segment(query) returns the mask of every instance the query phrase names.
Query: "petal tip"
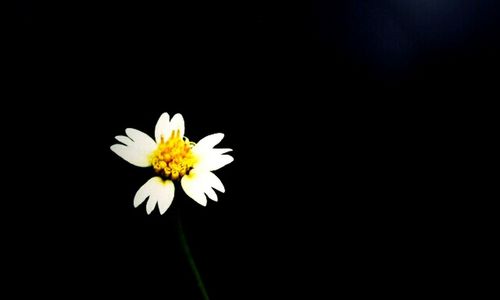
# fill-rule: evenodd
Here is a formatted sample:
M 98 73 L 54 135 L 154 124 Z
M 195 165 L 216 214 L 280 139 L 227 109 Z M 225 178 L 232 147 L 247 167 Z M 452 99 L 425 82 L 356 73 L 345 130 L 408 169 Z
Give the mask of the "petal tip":
M 112 144 L 114 145 L 110 146 L 110 150 L 116 154 L 118 154 L 117 152 L 119 147 L 121 146 L 118 144 Z

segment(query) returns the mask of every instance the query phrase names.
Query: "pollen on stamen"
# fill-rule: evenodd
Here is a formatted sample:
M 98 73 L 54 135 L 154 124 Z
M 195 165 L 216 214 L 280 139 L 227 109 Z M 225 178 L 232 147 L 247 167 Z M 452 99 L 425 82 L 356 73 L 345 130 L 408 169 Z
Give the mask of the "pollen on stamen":
M 191 142 L 186 138 L 181 137 L 180 130 L 173 130 L 171 133 L 169 138 L 165 140 L 165 138 L 162 134 L 157 149 L 152 154 L 150 159 L 153 167 L 156 172 L 167 179 L 176 180 L 189 173 L 193 166 L 196 162 L 196 158 L 191 150 L 195 143 Z

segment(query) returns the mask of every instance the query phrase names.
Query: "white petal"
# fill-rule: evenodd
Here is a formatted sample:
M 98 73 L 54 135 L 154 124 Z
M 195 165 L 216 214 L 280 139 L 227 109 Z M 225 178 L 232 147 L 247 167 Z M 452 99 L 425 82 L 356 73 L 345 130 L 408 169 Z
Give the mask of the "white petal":
M 141 187 L 137 192 L 134 198 L 134 206 L 136 207 L 140 205 L 145 199 L 149 197 L 146 207 L 147 214 L 150 214 L 154 209 L 157 203 L 161 214 L 165 213 L 171 204 L 174 197 L 175 189 L 173 182 L 169 180 L 164 181 L 163 179 L 157 176 L 152 178 Z
M 156 193 L 156 191 L 154 191 L 153 194 L 151 194 L 148 200 L 146 207 L 146 211 L 148 215 L 153 211 L 155 207 L 157 202 L 158 202 L 158 196 Z
M 147 167 L 151 165 L 148 156 L 143 150 L 133 147 L 128 147 L 124 145 L 120 144 L 115 144 L 110 147 L 112 151 L 125 160 L 134 165 L 140 167 Z
M 204 172 L 204 179 L 207 180 L 207 181 L 210 186 L 223 193 L 225 192 L 225 189 L 223 184 L 221 181 L 214 173 L 210 172 Z
M 166 211 L 170 206 L 173 200 L 175 192 L 175 187 L 173 182 L 169 180 L 167 180 L 163 182 L 162 183 L 158 200 L 158 205 L 160 212 L 160 214 L 164 214 Z
M 217 176 L 211 172 L 207 171 L 193 169 L 188 175 L 184 176 L 181 180 L 181 184 L 183 188 L 187 195 L 197 202 L 205 206 L 207 201 L 205 194 L 211 199 L 217 202 L 218 198 L 213 188 L 223 192 L 225 191 L 223 184 Z
M 216 202 L 218 201 L 218 199 L 217 195 L 213 189 L 211 188 L 213 187 L 206 187 L 204 191 L 205 191 L 206 195 L 212 200 Z
M 165 132 L 169 129 L 170 119 L 169 114 L 165 112 L 160 116 L 160 117 L 155 127 L 155 139 L 157 143 L 159 143 L 161 139 L 161 135 L 165 135 L 164 136 L 166 140 L 170 135 L 170 132 Z
M 231 151 L 233 150 L 229 148 L 218 148 L 216 149 L 212 149 L 212 152 L 218 154 L 220 154 L 221 155 Z
M 193 149 L 194 152 L 202 153 L 213 148 L 215 146 L 223 139 L 224 135 L 224 134 L 220 133 L 216 133 L 205 137 L 198 142 Z
M 232 156 L 228 155 L 222 155 L 220 156 L 219 156 L 215 159 L 214 159 L 212 167 L 210 170 L 213 171 L 221 168 L 230 163 L 234 161 L 234 159 Z
M 233 157 L 229 155 L 221 155 L 217 154 L 216 149 L 212 149 L 212 150 L 197 154 L 198 158 L 198 162 L 195 166 L 195 168 L 209 171 L 213 171 L 217 170 L 234 161 Z
M 153 139 L 146 134 L 138 130 L 131 128 L 127 128 L 126 132 L 128 136 L 115 136 L 116 139 L 125 145 L 117 144 L 111 146 L 111 150 L 121 157 L 126 160 L 130 163 L 140 167 L 147 167 L 151 165 L 149 159 L 149 155 L 155 150 L 157 146 Z
M 156 149 L 157 145 L 153 139 L 148 135 L 136 129 L 130 128 L 126 128 L 126 132 L 130 139 L 134 141 L 134 146 L 138 148 L 143 150 L 149 154 L 150 153 Z
M 169 136 L 172 131 L 176 131 L 179 130 L 180 132 L 180 136 L 183 137 L 185 132 L 185 123 L 183 118 L 181 114 L 177 113 L 172 118 L 170 122 L 170 125 Z
M 182 177 L 181 181 L 181 185 L 186 194 L 191 198 L 201 205 L 206 207 L 207 201 L 206 197 L 203 191 L 203 178 L 198 175 L 193 169 L 189 174 Z
M 138 207 L 141 203 L 143 203 L 146 198 L 150 197 L 150 196 L 155 190 L 155 186 L 159 184 L 160 177 L 154 177 L 150 179 L 142 186 L 139 189 L 136 193 L 134 199 L 134 207 Z
M 122 143 L 127 146 L 129 146 L 133 144 L 133 142 L 130 138 L 126 136 L 123 136 L 119 135 L 121 136 L 116 136 L 115 138 Z

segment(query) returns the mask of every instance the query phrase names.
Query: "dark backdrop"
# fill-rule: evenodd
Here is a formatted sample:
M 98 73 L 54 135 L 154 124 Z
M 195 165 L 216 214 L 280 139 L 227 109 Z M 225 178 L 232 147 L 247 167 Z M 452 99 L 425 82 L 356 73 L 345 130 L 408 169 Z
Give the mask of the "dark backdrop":
M 13 241 L 14 279 L 29 283 L 35 291 L 65 297 L 86 296 L 199 299 L 192 275 L 179 247 L 173 220 L 181 212 L 189 241 L 212 299 L 304 298 L 315 299 L 349 295 L 419 295 L 445 284 L 439 279 L 453 268 L 453 256 L 442 248 L 456 232 L 440 220 L 456 208 L 442 189 L 454 188 L 449 175 L 457 175 L 461 136 L 468 135 L 481 103 L 495 97 L 499 59 L 498 5 L 493 1 L 317 1 L 306 3 L 255 1 L 182 1 L 173 3 L 106 1 L 43 4 L 18 0 L 13 27 L 8 81 L 10 106 L 3 114 L 15 117 L 15 123 L 4 118 L 5 128 L 23 128 L 5 132 L 15 148 L 11 208 L 4 211 Z M 195 141 L 211 133 L 224 132 L 223 146 L 233 148 L 234 162 L 217 172 L 228 191 L 203 208 L 177 190 L 173 205 L 162 217 L 156 211 L 148 217 L 143 206 L 133 209 L 132 200 L 135 192 L 151 174 L 120 159 L 108 149 L 127 126 L 152 134 L 158 117 L 163 112 L 184 114 L 187 136 Z

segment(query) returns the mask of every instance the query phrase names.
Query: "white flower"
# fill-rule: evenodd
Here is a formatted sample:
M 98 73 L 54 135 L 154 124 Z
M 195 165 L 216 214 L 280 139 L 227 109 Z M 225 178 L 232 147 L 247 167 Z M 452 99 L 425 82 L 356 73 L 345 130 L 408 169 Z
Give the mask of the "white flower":
M 219 178 L 212 172 L 219 169 L 233 161 L 233 157 L 225 153 L 233 150 L 226 148 L 214 148 L 225 137 L 221 132 L 207 136 L 196 143 L 190 142 L 184 135 L 185 128 L 182 114 L 175 114 L 170 121 L 169 113 L 163 113 L 156 124 L 155 131 L 155 140 L 146 134 L 138 130 L 130 128 L 125 129 L 127 136 L 116 136 L 117 140 L 123 144 L 111 145 L 111 150 L 128 162 L 139 167 L 153 167 L 157 175 L 146 182 L 137 192 L 134 198 L 134 206 L 137 207 L 149 197 L 146 207 L 148 215 L 153 211 L 157 203 L 161 214 L 167 210 L 173 201 L 175 189 L 174 181 L 180 181 L 182 188 L 188 196 L 204 207 L 207 203 L 206 196 L 217 202 L 217 196 L 214 189 L 223 193 L 225 189 Z

